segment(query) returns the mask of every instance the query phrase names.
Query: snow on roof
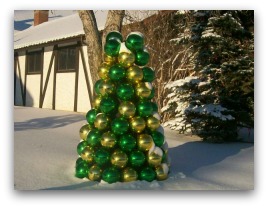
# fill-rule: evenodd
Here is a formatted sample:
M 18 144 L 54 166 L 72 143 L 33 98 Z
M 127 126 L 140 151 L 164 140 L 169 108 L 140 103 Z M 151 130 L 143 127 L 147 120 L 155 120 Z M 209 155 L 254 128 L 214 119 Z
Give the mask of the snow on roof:
M 51 21 L 40 24 L 41 25 L 33 26 L 20 32 L 15 33 L 14 36 L 14 49 L 17 49 L 26 47 L 54 41 L 74 37 L 80 36 L 84 34 L 82 23 L 78 15 L 78 13 L 71 15 Z

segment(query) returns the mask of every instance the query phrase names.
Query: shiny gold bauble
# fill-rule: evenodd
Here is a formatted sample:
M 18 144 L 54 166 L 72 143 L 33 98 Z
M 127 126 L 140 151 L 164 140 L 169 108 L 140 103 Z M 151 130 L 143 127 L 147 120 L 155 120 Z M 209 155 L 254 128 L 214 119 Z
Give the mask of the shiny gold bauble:
M 109 65 L 112 65 L 117 62 L 117 57 L 113 57 L 106 54 L 104 54 L 104 62 Z
M 99 87 L 99 91 L 102 96 L 110 94 L 114 92 L 115 88 L 114 84 L 109 80 L 106 80 L 102 82 Z
M 140 134 L 139 136 L 138 134 L 137 141 L 137 142 L 139 150 L 144 151 L 148 151 L 154 144 L 153 139 L 150 135 L 146 134 Z
M 116 150 L 113 154 L 112 152 L 111 159 L 111 163 L 115 166 L 119 168 L 124 168 L 126 165 L 128 161 L 128 156 L 124 152 L 120 150 Z
M 150 96 L 151 92 L 150 86 L 147 85 L 149 84 L 143 82 L 139 83 L 136 87 L 136 95 L 141 98 L 146 98 Z
M 107 63 L 102 63 L 98 69 L 98 74 L 101 79 L 106 80 L 108 78 L 108 74 L 110 67 L 111 66 Z
M 97 97 L 96 95 L 93 99 L 93 103 L 92 104 L 93 108 L 98 109 L 100 105 L 101 99 L 101 97 L 97 95 Z
M 145 129 L 146 125 L 146 123 L 143 118 L 138 116 L 139 117 L 136 117 L 132 118 L 130 122 L 131 128 L 134 132 L 140 133 Z
M 154 149 L 150 149 L 149 153 L 148 151 L 148 156 L 147 160 L 149 164 L 150 165 L 155 167 L 160 165 L 162 160 L 163 154 L 163 150 L 162 152 L 161 148 L 157 147 L 152 148 Z
M 84 125 L 80 128 L 79 133 L 81 139 L 86 140 L 87 136 L 87 135 L 92 128 L 93 127 L 89 124 L 86 124 Z
M 125 168 L 122 173 L 122 176 L 123 182 L 127 182 L 136 181 L 138 177 L 138 175 L 136 171 L 132 168 L 128 168 L 130 167 L 126 168 Z
M 152 116 L 151 116 L 147 119 L 146 123 L 149 129 L 153 131 L 157 129 L 160 125 L 160 121 L 156 118 Z
M 131 102 L 127 101 L 123 101 L 125 102 L 122 102 L 119 106 L 118 110 L 120 114 L 124 117 L 129 118 L 133 117 L 135 115 L 136 109 L 135 105 Z
M 94 181 L 99 181 L 101 178 L 102 171 L 101 168 L 96 165 L 92 165 L 94 166 L 90 167 L 88 174 L 88 176 L 89 180 Z
M 101 139 L 101 144 L 103 147 L 112 148 L 116 145 L 117 139 L 116 141 L 116 137 L 112 132 L 108 131 L 108 132 L 103 133 Z
M 110 120 L 108 116 L 107 116 L 103 113 L 99 113 L 99 115 L 98 113 L 94 122 L 94 126 L 99 130 L 103 130 L 107 128 L 109 126 Z
M 130 67 L 135 61 L 135 56 L 131 51 L 130 53 L 126 52 L 121 52 L 118 56 L 118 61 L 122 66 L 126 67 Z
M 94 149 L 92 147 L 86 146 L 88 147 L 85 147 L 81 154 L 81 158 L 86 161 L 90 163 L 92 163 L 94 160 Z
M 137 66 L 133 66 L 129 68 L 128 67 L 127 74 L 127 78 L 132 82 L 138 83 L 139 82 L 143 79 L 143 73 L 142 69 L 141 69 Z
M 164 163 L 160 165 L 155 168 L 156 176 L 157 180 L 163 180 L 167 179 L 168 175 L 168 173 L 169 169 L 167 164 Z

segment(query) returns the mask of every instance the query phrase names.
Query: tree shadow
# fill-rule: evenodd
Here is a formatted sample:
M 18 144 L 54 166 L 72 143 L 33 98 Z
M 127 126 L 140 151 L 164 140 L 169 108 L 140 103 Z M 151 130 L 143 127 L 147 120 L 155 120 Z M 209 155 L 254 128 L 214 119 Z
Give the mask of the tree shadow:
M 63 116 L 54 116 L 42 118 L 38 118 L 32 119 L 26 121 L 20 122 L 15 122 L 14 125 L 14 130 L 17 131 L 23 131 L 31 129 L 40 129 L 57 128 L 61 127 L 81 121 L 86 119 L 83 116 L 79 115 L 67 115 Z
M 192 142 L 188 142 L 173 148 L 169 148 L 168 154 L 170 158 L 171 162 L 171 166 L 170 175 L 175 175 L 179 173 L 182 173 L 186 175 L 192 175 L 194 171 L 200 168 L 218 163 L 228 157 L 238 154 L 241 150 L 255 146 L 254 144 L 248 143 L 226 143 L 218 144 L 208 143 L 197 141 Z

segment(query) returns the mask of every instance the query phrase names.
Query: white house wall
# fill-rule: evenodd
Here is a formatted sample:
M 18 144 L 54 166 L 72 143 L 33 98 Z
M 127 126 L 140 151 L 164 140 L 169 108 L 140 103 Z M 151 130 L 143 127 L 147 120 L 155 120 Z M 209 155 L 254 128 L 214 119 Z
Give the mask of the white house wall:
M 19 53 L 18 54 L 18 64 L 17 62 L 15 73 L 16 71 L 16 77 L 15 82 L 16 80 L 16 91 L 15 104 L 18 105 L 23 105 L 23 97 L 21 92 L 24 90 L 25 78 L 25 60 L 26 60 L 25 56 L 25 52 L 21 52 Z M 21 83 L 19 79 L 20 76 L 18 76 L 21 75 Z M 20 74 L 19 73 L 19 64 L 20 66 Z M 22 82 L 22 87 L 21 85 Z
M 36 74 L 34 75 L 27 75 L 26 88 L 26 106 L 39 107 L 40 91 L 40 84 L 41 76 L 40 74 Z

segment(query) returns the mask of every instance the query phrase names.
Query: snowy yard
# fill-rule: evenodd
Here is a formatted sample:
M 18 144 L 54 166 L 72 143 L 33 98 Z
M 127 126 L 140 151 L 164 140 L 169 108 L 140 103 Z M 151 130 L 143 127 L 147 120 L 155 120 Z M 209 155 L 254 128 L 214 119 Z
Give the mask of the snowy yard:
M 32 190 L 55 189 L 67 190 L 86 189 L 128 189 L 183 190 L 250 190 L 254 189 L 254 143 L 234 143 L 212 144 L 201 142 L 199 138 L 195 136 L 188 136 L 180 135 L 176 132 L 165 128 L 166 139 L 169 145 L 169 155 L 171 159 L 171 171 L 167 180 L 163 181 L 156 181 L 150 182 L 140 181 L 125 183 L 116 183 L 112 184 L 93 182 L 86 180 L 82 180 L 74 177 L 74 170 L 75 162 L 77 158 L 76 147 L 79 141 L 79 129 L 86 121 L 82 114 L 63 111 L 57 111 L 24 107 L 14 107 L 14 189 L 19 190 Z

